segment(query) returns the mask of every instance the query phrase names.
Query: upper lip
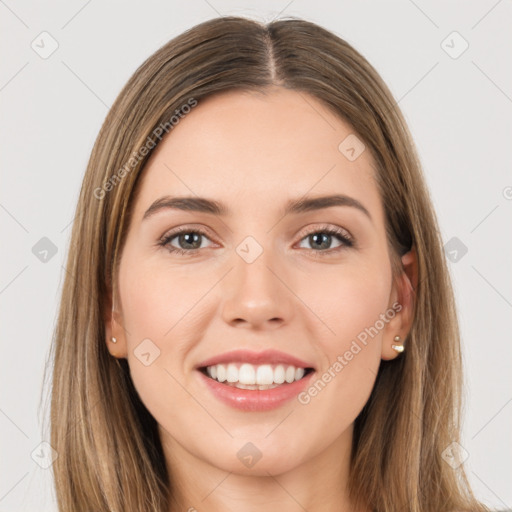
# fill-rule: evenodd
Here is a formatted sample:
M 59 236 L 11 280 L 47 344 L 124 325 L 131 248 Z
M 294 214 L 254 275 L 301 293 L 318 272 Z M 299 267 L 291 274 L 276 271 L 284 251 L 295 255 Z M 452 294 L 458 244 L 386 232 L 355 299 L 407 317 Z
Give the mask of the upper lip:
M 242 362 L 256 365 L 269 364 L 285 364 L 292 365 L 298 368 L 313 368 L 313 366 L 307 362 L 296 357 L 274 349 L 270 349 L 258 352 L 251 351 L 244 349 L 240 349 L 223 353 L 205 360 L 197 365 L 196 368 L 202 368 L 219 364 L 234 362 Z

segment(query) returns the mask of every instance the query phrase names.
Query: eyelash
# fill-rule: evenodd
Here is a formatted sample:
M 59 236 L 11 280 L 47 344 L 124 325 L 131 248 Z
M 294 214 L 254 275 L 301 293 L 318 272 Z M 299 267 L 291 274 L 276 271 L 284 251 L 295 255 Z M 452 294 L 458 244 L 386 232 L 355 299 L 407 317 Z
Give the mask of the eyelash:
M 307 233 L 301 238 L 299 242 L 314 234 L 325 234 L 336 237 L 342 244 L 341 246 L 333 249 L 322 250 L 318 251 L 313 249 L 308 249 L 313 253 L 315 257 L 327 257 L 347 248 L 351 248 L 355 246 L 355 241 L 346 234 L 345 230 L 338 228 L 324 227 L 326 228 L 318 228 Z M 186 250 L 170 246 L 170 241 L 183 233 L 190 234 L 197 234 L 208 238 L 207 234 L 203 231 L 198 229 L 192 229 L 184 227 L 180 227 L 167 235 L 164 235 L 159 241 L 157 245 L 166 248 L 170 253 L 182 256 L 191 256 L 196 255 L 200 248 Z

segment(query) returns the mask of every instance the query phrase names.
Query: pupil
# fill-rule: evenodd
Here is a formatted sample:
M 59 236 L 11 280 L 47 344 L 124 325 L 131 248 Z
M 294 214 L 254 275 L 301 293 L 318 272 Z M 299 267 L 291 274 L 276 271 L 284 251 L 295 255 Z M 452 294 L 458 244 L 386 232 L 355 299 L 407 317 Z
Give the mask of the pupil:
M 329 248 L 331 244 L 326 242 L 323 244 L 323 241 L 328 240 L 331 236 L 327 234 L 323 234 L 317 235 L 319 234 L 315 234 L 310 237 L 314 242 L 312 245 L 315 245 L 318 241 L 320 238 L 320 244 L 317 244 L 318 247 L 322 246 L 322 244 L 325 249 Z
M 184 240 L 186 244 L 193 244 L 193 243 L 198 241 L 200 236 L 198 233 L 188 233 L 180 236 L 181 239 L 180 242 Z M 197 247 L 192 247 L 195 248 L 199 248 Z M 191 240 L 188 239 L 190 238 Z

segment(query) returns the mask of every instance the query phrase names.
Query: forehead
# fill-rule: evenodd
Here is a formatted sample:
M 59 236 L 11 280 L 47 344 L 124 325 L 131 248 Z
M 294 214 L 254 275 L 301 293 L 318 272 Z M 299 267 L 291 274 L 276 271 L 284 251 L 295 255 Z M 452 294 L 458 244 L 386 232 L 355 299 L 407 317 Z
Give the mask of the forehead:
M 375 173 L 373 159 L 369 150 L 365 149 L 357 156 L 363 145 L 349 124 L 338 117 L 320 101 L 307 93 L 276 88 L 265 93 L 242 91 L 229 91 L 201 100 L 159 143 L 145 167 L 135 207 L 135 215 L 140 218 L 151 202 L 164 194 L 191 195 L 215 198 L 236 208 L 261 209 L 262 204 L 279 207 L 288 199 L 311 195 L 340 193 L 350 195 L 365 203 L 369 209 L 378 209 L 380 200 L 374 179 Z M 346 150 L 355 147 L 357 159 Z

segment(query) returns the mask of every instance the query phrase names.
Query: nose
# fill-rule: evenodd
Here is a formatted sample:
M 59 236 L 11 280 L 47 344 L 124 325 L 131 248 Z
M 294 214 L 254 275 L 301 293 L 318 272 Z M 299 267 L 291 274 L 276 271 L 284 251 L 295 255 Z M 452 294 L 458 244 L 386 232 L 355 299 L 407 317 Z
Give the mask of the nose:
M 234 267 L 222 283 L 223 288 L 222 293 L 224 299 L 222 309 L 222 317 L 225 322 L 231 325 L 253 329 L 274 329 L 291 322 L 294 314 L 294 297 L 290 284 L 291 276 L 279 266 L 275 258 L 270 258 L 270 251 L 265 251 L 254 261 L 250 264 L 236 254 L 234 258 Z

